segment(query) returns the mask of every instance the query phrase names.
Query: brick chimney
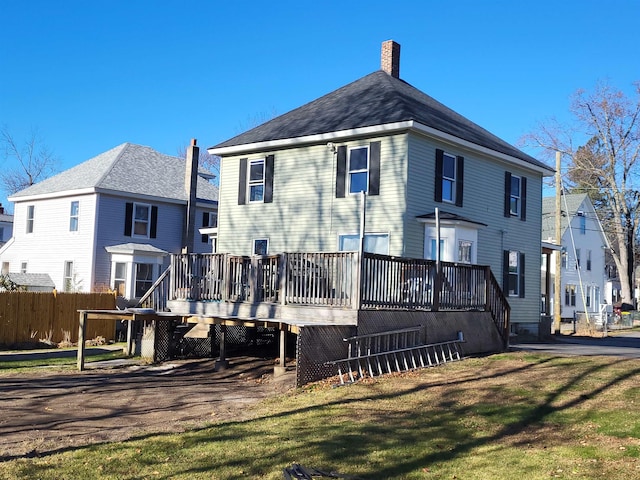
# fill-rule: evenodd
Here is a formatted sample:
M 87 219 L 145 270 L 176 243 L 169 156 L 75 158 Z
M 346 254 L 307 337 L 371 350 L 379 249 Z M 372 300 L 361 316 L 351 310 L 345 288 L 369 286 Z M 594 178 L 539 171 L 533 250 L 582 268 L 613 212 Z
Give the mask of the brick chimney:
M 399 78 L 400 64 L 400 45 L 391 39 L 382 43 L 381 56 L 381 69 L 390 75 L 395 78 Z
M 191 145 L 187 148 L 185 162 L 185 192 L 188 198 L 187 203 L 185 229 L 183 233 L 183 253 L 191 253 L 193 248 L 193 244 L 195 225 L 196 196 L 198 173 L 199 150 L 196 139 L 191 139 Z

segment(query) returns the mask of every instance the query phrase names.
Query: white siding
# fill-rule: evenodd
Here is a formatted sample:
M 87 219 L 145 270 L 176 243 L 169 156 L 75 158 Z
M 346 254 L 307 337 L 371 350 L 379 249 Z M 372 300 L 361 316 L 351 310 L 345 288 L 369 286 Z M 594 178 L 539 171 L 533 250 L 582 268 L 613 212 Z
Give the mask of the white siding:
M 250 254 L 254 238 L 269 238 L 269 253 L 288 251 L 338 251 L 338 234 L 358 233 L 360 222 L 359 195 L 348 195 L 344 198 L 335 198 L 336 170 L 336 155 L 323 144 L 303 148 L 268 152 L 274 155 L 273 202 L 238 205 L 239 158 L 264 158 L 266 151 L 254 155 L 223 158 L 221 164 L 221 174 L 219 230 L 219 242 L 218 251 L 222 253 Z M 399 256 L 402 252 L 402 224 L 405 212 L 406 154 L 405 135 L 369 139 L 339 144 L 349 146 L 366 146 L 372 141 L 381 141 L 380 182 L 380 195 L 367 196 L 366 231 L 372 233 L 390 233 L 390 253 Z
M 92 273 L 93 263 L 92 251 L 94 235 L 95 195 L 86 195 L 15 203 L 14 228 L 14 242 L 2 256 L 1 261 L 10 263 L 9 272 L 20 272 L 21 262 L 27 262 L 27 273 L 47 273 L 60 291 L 64 288 L 63 278 L 65 262 L 70 261 L 74 262 L 74 288 L 79 291 L 90 291 L 93 285 Z M 72 201 L 79 201 L 79 212 L 78 231 L 70 232 L 70 207 Z M 27 208 L 30 204 L 34 206 L 34 224 L 32 233 L 26 233 L 26 222 Z

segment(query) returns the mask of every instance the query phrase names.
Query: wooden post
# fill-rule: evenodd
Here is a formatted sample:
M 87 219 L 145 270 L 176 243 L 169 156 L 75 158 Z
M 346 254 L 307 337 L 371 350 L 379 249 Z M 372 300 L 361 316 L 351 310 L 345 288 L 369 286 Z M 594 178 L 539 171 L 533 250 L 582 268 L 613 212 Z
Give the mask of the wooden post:
M 226 358 L 226 326 L 223 322 L 220 326 L 220 354 L 218 359 L 215 363 L 214 371 L 225 370 L 229 366 L 228 362 Z
M 87 311 L 80 311 L 79 316 L 78 344 L 77 355 L 77 367 L 80 372 L 84 370 L 85 340 L 86 327 L 87 315 Z
M 485 311 L 491 311 L 491 294 L 492 290 L 491 285 L 491 270 L 490 266 L 486 266 L 484 276 L 485 274 Z
M 286 371 L 286 338 L 287 330 L 286 324 L 280 324 L 280 340 L 279 351 L 280 349 L 279 358 L 279 365 L 274 367 L 274 376 L 278 376 L 284 374 Z
M 555 251 L 556 257 L 555 266 L 554 289 L 554 334 L 560 335 L 561 317 L 561 285 L 562 251 Z M 556 152 L 555 195 L 555 244 L 561 247 L 562 243 L 561 220 L 561 196 L 562 192 L 561 181 L 561 156 L 560 152 Z
M 288 258 L 286 252 L 278 255 L 279 268 L 278 266 L 279 276 L 279 302 L 282 306 L 286 304 L 287 288 L 287 276 L 288 278 L 287 260 Z
M 125 352 L 127 356 L 132 356 L 133 354 L 133 341 L 132 334 L 133 326 L 132 328 L 133 320 L 126 320 L 127 322 L 127 335 L 126 352 Z

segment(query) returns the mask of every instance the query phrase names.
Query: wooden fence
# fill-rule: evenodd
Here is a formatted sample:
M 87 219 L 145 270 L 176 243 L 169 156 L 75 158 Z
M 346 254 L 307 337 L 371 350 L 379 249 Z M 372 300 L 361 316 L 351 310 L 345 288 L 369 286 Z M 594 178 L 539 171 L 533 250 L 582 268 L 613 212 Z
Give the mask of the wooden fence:
M 43 339 L 56 343 L 66 340 L 76 343 L 78 337 L 79 317 L 78 310 L 85 309 L 115 309 L 115 295 L 111 293 L 64 293 L 42 292 L 0 292 L 0 344 L 7 345 L 14 345 L 22 343 L 37 342 Z M 92 339 L 102 335 L 107 341 L 115 339 L 115 322 L 110 320 L 89 322 L 86 338 Z

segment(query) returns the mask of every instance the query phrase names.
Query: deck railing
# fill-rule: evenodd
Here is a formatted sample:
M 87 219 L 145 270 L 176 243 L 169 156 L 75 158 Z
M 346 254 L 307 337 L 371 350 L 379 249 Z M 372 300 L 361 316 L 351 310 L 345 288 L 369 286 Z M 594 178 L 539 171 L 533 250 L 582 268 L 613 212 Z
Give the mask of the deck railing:
M 439 266 L 432 260 L 402 258 L 366 253 L 361 257 L 355 252 L 333 253 L 288 253 L 266 256 L 236 256 L 224 254 L 187 254 L 173 255 L 171 262 L 171 284 L 168 295 L 173 300 L 275 303 L 286 305 L 305 305 L 363 309 L 440 310 L 472 310 L 489 311 L 503 338 L 508 338 L 509 305 L 489 267 L 485 266 L 440 262 Z

